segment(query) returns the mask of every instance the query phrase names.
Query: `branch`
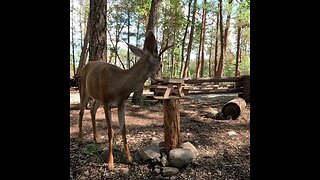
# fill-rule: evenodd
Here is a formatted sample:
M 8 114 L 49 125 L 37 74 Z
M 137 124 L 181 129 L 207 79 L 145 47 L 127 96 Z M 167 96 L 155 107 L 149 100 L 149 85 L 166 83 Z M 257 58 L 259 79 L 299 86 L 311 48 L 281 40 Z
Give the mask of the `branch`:
M 164 48 L 160 48 L 162 49 L 159 54 L 159 57 L 161 57 L 161 56 L 167 49 L 171 48 L 174 44 L 173 44 L 169 46 L 168 45 L 168 38 L 165 43 L 165 47 Z
M 124 69 L 126 69 L 119 56 L 117 50 L 116 50 L 112 40 L 111 37 L 110 31 L 107 29 L 108 35 L 109 33 L 110 41 L 112 45 L 115 50 L 115 53 L 123 68 Z

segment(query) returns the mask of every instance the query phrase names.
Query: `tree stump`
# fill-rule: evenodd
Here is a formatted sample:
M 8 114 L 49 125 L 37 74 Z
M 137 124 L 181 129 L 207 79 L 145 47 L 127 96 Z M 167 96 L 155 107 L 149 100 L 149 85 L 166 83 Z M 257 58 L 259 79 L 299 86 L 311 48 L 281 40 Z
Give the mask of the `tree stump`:
M 234 120 L 238 118 L 246 106 L 246 103 L 244 99 L 238 97 L 234 99 L 225 104 L 222 108 L 222 111 L 221 111 L 224 117 L 228 119 L 230 117 Z
M 178 99 L 172 98 L 174 99 L 164 99 L 163 103 L 164 113 L 164 140 L 165 138 L 164 145 L 164 150 L 167 155 L 169 155 L 169 151 L 172 149 L 179 148 L 181 143 L 180 134 L 180 111 L 179 113 L 180 104 L 179 99 Z

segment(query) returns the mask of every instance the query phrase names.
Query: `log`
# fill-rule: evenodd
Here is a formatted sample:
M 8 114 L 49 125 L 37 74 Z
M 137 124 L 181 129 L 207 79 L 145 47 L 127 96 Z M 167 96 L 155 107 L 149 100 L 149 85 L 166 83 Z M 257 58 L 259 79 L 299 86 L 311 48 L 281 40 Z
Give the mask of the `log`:
M 220 94 L 235 93 L 241 93 L 242 95 L 242 88 L 230 88 L 228 89 L 213 89 L 209 90 L 211 89 L 201 90 L 191 90 L 190 89 L 189 94 Z
M 228 117 L 231 117 L 233 121 L 234 120 L 237 119 L 241 114 L 244 109 L 245 109 L 246 105 L 246 103 L 244 99 L 238 97 L 234 99 L 233 99 L 225 104 L 222 108 L 221 113 L 222 111 L 223 116 L 228 119 Z
M 179 113 L 180 104 L 179 99 L 164 99 L 163 103 L 164 107 L 164 150 L 167 155 L 169 155 L 169 151 L 172 149 L 179 148 L 181 143 L 180 134 L 180 111 Z
M 164 78 L 163 81 L 164 84 L 172 83 L 179 84 L 183 84 L 184 83 L 184 79 L 180 78 Z
M 188 79 L 184 80 L 185 83 L 192 84 L 202 83 L 209 82 L 239 82 L 243 81 L 243 77 L 214 77 L 212 78 L 207 78 L 191 79 L 190 80 Z

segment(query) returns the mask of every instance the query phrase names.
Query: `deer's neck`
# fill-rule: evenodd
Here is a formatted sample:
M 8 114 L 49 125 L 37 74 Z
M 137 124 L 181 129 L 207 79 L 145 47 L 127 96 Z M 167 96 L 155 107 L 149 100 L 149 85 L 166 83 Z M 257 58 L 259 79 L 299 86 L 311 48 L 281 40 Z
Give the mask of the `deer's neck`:
M 154 73 L 155 73 L 157 65 L 150 62 L 152 61 L 149 60 L 150 56 L 151 55 L 147 55 L 143 57 L 142 57 L 136 64 L 129 69 L 127 71 L 127 85 L 131 85 L 129 86 L 132 87 L 132 91 L 134 91 L 138 88 L 143 85 L 146 80 Z

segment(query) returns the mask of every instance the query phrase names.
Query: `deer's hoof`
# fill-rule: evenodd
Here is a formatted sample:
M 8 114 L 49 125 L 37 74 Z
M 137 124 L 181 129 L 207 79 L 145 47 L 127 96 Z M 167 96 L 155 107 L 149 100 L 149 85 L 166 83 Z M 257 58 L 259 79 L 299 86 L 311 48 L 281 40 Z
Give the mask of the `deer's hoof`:
M 128 157 L 127 158 L 127 159 L 130 165 L 131 164 L 133 163 L 133 159 L 131 155 Z
M 113 162 L 112 164 L 108 163 L 108 170 L 113 170 L 114 168 Z

